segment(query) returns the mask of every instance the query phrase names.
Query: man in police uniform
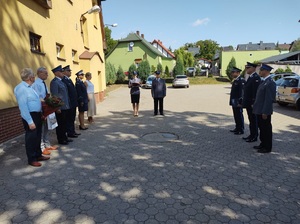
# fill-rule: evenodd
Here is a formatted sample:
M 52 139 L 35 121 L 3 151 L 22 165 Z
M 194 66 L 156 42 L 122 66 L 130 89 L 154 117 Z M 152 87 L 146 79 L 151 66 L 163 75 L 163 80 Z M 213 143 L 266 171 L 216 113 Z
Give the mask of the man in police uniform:
M 160 71 L 155 71 L 156 77 L 152 82 L 151 94 L 154 100 L 154 115 L 155 117 L 158 113 L 158 107 L 159 105 L 159 109 L 160 115 L 164 116 L 163 102 L 166 95 L 166 84 L 164 79 L 160 78 Z
M 60 109 L 55 112 L 58 125 L 57 129 L 56 127 L 56 132 L 58 143 L 64 145 L 68 145 L 72 140 L 68 138 L 66 132 L 67 132 L 66 125 L 66 120 L 67 112 L 70 108 L 70 106 L 68 92 L 67 86 L 62 82 L 63 74 L 63 70 L 61 65 L 58 66 L 52 69 L 53 74 L 54 72 L 55 78 L 51 81 L 50 86 L 51 95 L 61 98 L 64 104 L 60 107 Z
M 243 137 L 243 139 L 247 142 L 253 142 L 257 141 L 258 133 L 258 131 L 257 118 L 255 114 L 253 114 L 253 106 L 256 96 L 257 89 L 259 85 L 261 80 L 260 76 L 256 73 L 256 70 L 257 64 L 247 62 L 247 65 L 245 66 L 246 70 L 246 72 L 249 76 L 247 80 L 244 85 L 243 100 L 243 108 L 246 108 L 247 113 L 249 122 L 249 127 L 250 133 L 248 137 Z
M 231 69 L 231 74 L 234 80 L 232 84 L 230 95 L 230 101 L 229 103 L 232 107 L 235 123 L 235 129 L 231 130 L 230 131 L 237 135 L 245 134 L 244 133 L 244 121 L 242 105 L 242 101 L 243 89 L 245 81 L 240 75 L 241 69 L 239 69 L 235 67 L 233 67 L 232 71 Z
M 69 99 L 70 104 L 70 108 L 67 112 L 66 118 L 67 120 L 66 122 L 67 136 L 71 138 L 77 138 L 80 133 L 76 133 L 75 131 L 75 127 L 76 111 L 76 107 L 78 106 L 78 102 L 77 91 L 73 82 L 70 78 L 71 76 L 71 70 L 69 65 L 68 65 L 63 68 L 63 72 L 64 76 L 63 76 L 62 80 L 65 84 L 67 86 Z
M 253 113 L 257 115 L 258 122 L 258 126 L 260 131 L 260 141 L 261 141 L 260 145 L 253 147 L 259 150 L 256 152 L 263 153 L 270 153 L 272 150 L 272 131 L 271 116 L 273 112 L 273 103 L 275 102 L 276 92 L 276 85 L 270 75 L 270 72 L 273 68 L 265 64 L 262 64 L 259 74 L 262 78 L 262 81 L 259 86 L 257 92 L 255 101 L 253 107 Z

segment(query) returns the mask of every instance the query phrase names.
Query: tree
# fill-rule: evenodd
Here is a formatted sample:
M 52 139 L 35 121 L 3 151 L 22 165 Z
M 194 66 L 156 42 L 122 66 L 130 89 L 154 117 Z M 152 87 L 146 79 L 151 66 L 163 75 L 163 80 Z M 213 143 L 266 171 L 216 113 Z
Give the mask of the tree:
M 158 63 L 157 68 L 157 70 L 163 72 L 163 68 L 161 63 Z
M 285 72 L 290 73 L 292 73 L 292 71 L 289 66 L 288 64 L 285 70 Z
M 196 46 L 200 46 L 200 52 L 197 56 L 197 58 L 204 58 L 209 60 L 213 60 L 217 50 L 220 50 L 219 44 L 215 41 L 211 40 L 201 40 L 195 43 Z
M 123 70 L 121 66 L 119 64 L 118 72 L 117 70 L 116 77 L 116 81 L 119 83 L 123 83 L 124 82 L 126 77 Z
M 284 71 L 284 69 L 280 68 L 279 68 L 274 72 L 277 74 L 283 73 Z
M 139 77 L 140 79 L 144 81 L 144 79 L 145 81 L 150 73 L 150 65 L 148 61 L 149 60 L 143 60 L 139 65 L 138 69 Z
M 190 52 L 188 52 L 183 48 L 185 47 L 182 47 L 174 51 L 176 59 L 179 56 L 177 55 L 181 55 L 182 60 L 184 68 L 189 67 L 194 67 L 195 63 L 195 60 L 193 56 Z
M 234 68 L 232 67 L 236 67 L 236 61 L 234 57 L 233 56 L 229 63 L 226 70 L 226 73 L 229 79 L 232 80 L 231 74 L 231 70 Z
M 166 76 L 170 76 L 169 68 L 166 64 L 165 70 L 165 74 Z
M 176 75 L 180 75 L 184 74 L 184 65 L 183 61 L 182 54 L 179 52 L 176 57 L 176 65 L 174 66 L 173 73 L 174 78 Z
M 107 46 L 107 49 L 105 51 L 105 55 L 106 55 L 114 48 L 118 41 L 115 40 L 111 38 L 111 32 L 112 32 L 106 25 L 105 27 L 105 38 Z
M 135 64 L 131 64 L 128 70 L 128 79 L 131 79 L 133 74 L 133 72 L 137 70 Z
M 106 76 L 106 84 L 110 85 L 115 83 L 116 79 L 116 70 L 114 66 L 109 62 L 106 62 L 105 66 Z
M 298 51 L 300 51 L 300 38 L 297 39 L 297 40 L 293 42 L 291 51 L 293 52 Z

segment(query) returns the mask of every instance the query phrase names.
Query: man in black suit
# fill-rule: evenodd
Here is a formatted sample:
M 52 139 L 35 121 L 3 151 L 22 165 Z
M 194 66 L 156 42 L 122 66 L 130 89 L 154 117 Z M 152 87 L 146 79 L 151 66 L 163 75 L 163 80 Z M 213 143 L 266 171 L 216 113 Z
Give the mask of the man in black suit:
M 158 106 L 159 104 L 159 109 L 160 115 L 164 115 L 163 108 L 163 102 L 164 98 L 166 95 L 166 85 L 165 80 L 160 78 L 160 71 L 156 71 L 155 74 L 156 74 L 156 78 L 152 81 L 152 84 L 151 93 L 154 100 L 154 115 L 155 117 L 158 113 Z
M 71 70 L 69 65 L 68 65 L 63 68 L 63 72 L 64 76 L 62 79 L 62 80 L 65 84 L 67 86 L 69 99 L 70 104 L 70 108 L 67 112 L 66 123 L 67 132 L 67 136 L 71 138 L 77 138 L 80 133 L 76 133 L 75 130 L 75 126 L 76 112 L 76 108 L 78 105 L 78 101 L 77 92 L 74 84 L 70 78 L 71 76 Z
M 246 108 L 247 113 L 249 122 L 249 127 L 250 133 L 248 137 L 244 137 L 242 138 L 248 142 L 253 142 L 257 141 L 258 133 L 257 117 L 253 112 L 253 105 L 256 97 L 256 93 L 261 80 L 260 76 L 256 73 L 256 70 L 257 64 L 247 62 L 247 65 L 245 66 L 246 70 L 246 72 L 249 76 L 244 85 L 243 98 L 243 108 Z
M 270 76 L 270 72 L 273 68 L 265 64 L 262 64 L 259 74 L 262 78 L 262 81 L 259 86 L 257 92 L 255 101 L 253 107 L 253 113 L 257 115 L 258 122 L 258 126 L 260 131 L 260 141 L 261 141 L 260 145 L 253 147 L 259 150 L 256 152 L 263 153 L 270 153 L 272 150 L 272 131 L 271 116 L 273 112 L 273 103 L 275 102 L 276 92 L 276 84 Z
M 233 83 L 232 84 L 230 95 L 230 101 L 229 103 L 232 107 L 235 123 L 235 129 L 231 130 L 230 131 L 237 135 L 245 134 L 244 133 L 244 121 L 242 105 L 242 101 L 243 89 L 245 81 L 240 75 L 241 69 L 234 67 L 231 71 L 231 74 L 234 79 Z

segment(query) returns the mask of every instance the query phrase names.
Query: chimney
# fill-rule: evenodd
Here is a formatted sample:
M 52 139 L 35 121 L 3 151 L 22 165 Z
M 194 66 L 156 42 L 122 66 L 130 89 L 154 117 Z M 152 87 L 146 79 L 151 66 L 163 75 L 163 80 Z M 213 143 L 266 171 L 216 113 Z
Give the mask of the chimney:
M 141 34 L 141 36 L 144 40 L 144 34 Z
M 140 31 L 136 31 L 136 33 L 139 37 L 140 35 Z

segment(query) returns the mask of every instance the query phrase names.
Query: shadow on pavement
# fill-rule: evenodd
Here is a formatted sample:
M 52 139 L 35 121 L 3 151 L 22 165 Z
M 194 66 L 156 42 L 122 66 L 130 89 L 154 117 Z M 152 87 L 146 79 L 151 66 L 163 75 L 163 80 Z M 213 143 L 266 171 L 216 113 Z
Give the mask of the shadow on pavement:
M 28 167 L 26 163 L 23 137 L 16 140 L 0 156 L 0 223 L 28 222 L 37 223 L 142 223 L 206 223 L 213 221 L 228 223 L 232 220 L 242 223 L 256 222 L 265 223 L 273 223 L 277 221 L 295 223 L 299 218 L 300 185 L 299 180 L 299 125 L 283 134 L 274 134 L 274 151 L 270 154 L 258 154 L 251 148 L 257 144 L 245 143 L 240 136 L 235 136 L 228 131 L 232 126 L 232 117 L 221 114 L 185 111 L 181 113 L 166 111 L 166 117 L 152 116 L 153 111 L 142 111 L 139 117 L 132 117 L 132 111 L 110 111 L 113 115 L 95 118 L 95 123 L 77 139 L 69 145 L 61 148 L 56 152 L 52 152 L 51 159 L 43 163 L 41 168 Z M 146 133 L 167 132 L 180 136 L 178 140 L 162 142 L 149 141 L 142 138 Z

